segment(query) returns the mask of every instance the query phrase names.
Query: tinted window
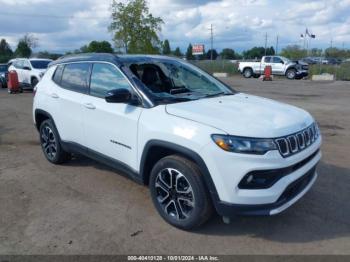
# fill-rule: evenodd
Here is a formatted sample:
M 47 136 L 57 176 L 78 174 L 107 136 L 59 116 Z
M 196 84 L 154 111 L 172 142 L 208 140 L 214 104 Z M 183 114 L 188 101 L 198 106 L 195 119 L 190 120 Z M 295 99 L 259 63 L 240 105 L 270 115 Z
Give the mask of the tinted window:
M 271 61 L 271 57 L 265 57 L 264 63 L 265 62 L 266 63 L 270 63 Z
M 278 57 L 273 57 L 273 63 L 281 63 L 282 61 L 282 59 Z
M 118 70 L 113 66 L 109 64 L 94 64 L 91 77 L 90 90 L 90 94 L 97 97 L 103 98 L 106 96 L 107 92 L 111 90 L 123 88 L 130 89 L 130 85 L 126 79 L 119 70 Z
M 61 83 L 62 75 L 64 67 L 63 65 L 59 65 L 56 69 L 55 74 L 54 72 L 53 80 L 56 84 L 60 85 Z
M 33 68 L 40 69 L 45 69 L 49 66 L 47 65 L 52 61 L 46 60 L 31 60 L 30 63 L 31 63 Z
M 61 84 L 62 87 L 70 90 L 83 93 L 87 93 L 88 87 L 87 89 L 87 84 L 89 72 L 90 64 L 82 63 L 76 63 L 74 64 L 69 64 L 65 66 L 62 77 Z

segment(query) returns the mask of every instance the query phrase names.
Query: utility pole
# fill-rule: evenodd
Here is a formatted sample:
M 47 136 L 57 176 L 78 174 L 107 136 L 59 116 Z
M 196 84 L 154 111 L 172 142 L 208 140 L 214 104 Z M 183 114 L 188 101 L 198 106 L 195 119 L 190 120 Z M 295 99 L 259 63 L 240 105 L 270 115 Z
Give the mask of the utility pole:
M 279 36 L 277 33 L 276 42 L 276 51 L 275 52 L 277 56 L 278 54 L 278 50 L 279 40 Z
M 212 62 L 213 59 L 213 42 L 214 38 L 213 33 L 213 26 L 211 23 L 210 29 L 211 35 L 211 39 L 210 37 L 211 41 L 211 53 L 210 58 Z
M 265 57 L 267 54 L 267 33 L 266 31 L 265 38 Z
M 333 48 L 333 38 L 331 38 L 331 43 L 330 47 Z

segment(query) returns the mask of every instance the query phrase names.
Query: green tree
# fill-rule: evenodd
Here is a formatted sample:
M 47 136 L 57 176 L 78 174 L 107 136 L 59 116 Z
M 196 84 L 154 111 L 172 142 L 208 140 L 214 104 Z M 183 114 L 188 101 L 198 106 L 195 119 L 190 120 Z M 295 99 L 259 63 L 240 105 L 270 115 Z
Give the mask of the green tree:
M 171 50 L 169 41 L 167 39 L 163 42 L 162 49 L 162 54 L 167 55 L 171 54 Z
M 218 54 L 216 50 L 214 48 L 213 50 L 211 49 L 210 48 L 206 54 L 206 58 L 209 59 L 211 59 L 216 60 L 218 56 Z
M 125 4 L 115 0 L 113 0 L 111 7 L 112 21 L 109 27 L 109 30 L 114 33 L 114 41 L 117 47 L 124 48 L 126 53 L 159 53 L 161 43 L 157 34 L 161 29 L 162 19 L 158 17 L 154 17 L 149 11 L 146 0 L 130 0 Z
M 114 50 L 113 49 L 111 45 L 108 41 L 100 41 L 102 42 L 96 41 L 91 41 L 87 48 L 87 52 L 98 53 L 113 53 Z
M 179 47 L 177 47 L 173 53 L 174 56 L 178 57 L 182 57 L 183 55 Z
M 192 53 L 192 46 L 190 43 L 189 45 L 186 52 L 186 59 L 189 60 L 194 60 L 194 55 Z
M 236 54 L 234 50 L 230 48 L 224 48 L 220 54 L 222 58 L 223 59 L 227 59 L 231 60 L 236 59 Z
M 29 58 L 31 56 L 32 52 L 32 50 L 28 44 L 24 39 L 22 39 L 18 42 L 17 49 L 15 51 L 15 56 L 18 57 Z
M 312 48 L 310 52 L 310 55 L 316 57 L 318 57 L 322 56 L 323 50 L 321 49 L 316 48 Z
M 265 48 L 263 47 L 253 47 L 252 49 L 244 51 L 243 53 L 243 57 L 247 59 L 261 59 L 265 54 Z M 266 49 L 266 55 L 275 55 L 275 51 L 273 47 L 271 47 Z
M 281 51 L 280 55 L 292 59 L 300 59 L 307 56 L 307 50 L 305 49 L 300 48 L 298 45 L 290 45 L 292 46 L 288 46 Z
M 6 63 L 12 58 L 13 54 L 13 52 L 11 48 L 5 39 L 1 39 L 0 44 L 0 63 Z
M 51 53 L 47 51 L 42 51 L 36 54 L 38 55 L 35 55 L 39 58 L 49 59 L 56 60 L 60 57 L 64 55 L 63 54 Z
M 349 51 L 348 53 L 345 49 L 341 49 L 334 47 L 330 48 L 327 48 L 325 51 L 325 56 L 327 57 L 338 58 L 342 58 L 349 57 Z

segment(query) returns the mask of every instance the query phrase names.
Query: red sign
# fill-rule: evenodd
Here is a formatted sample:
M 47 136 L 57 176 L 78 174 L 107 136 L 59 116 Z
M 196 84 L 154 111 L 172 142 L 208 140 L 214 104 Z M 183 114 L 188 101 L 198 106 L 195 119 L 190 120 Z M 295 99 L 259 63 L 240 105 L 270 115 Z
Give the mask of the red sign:
M 192 50 L 192 54 L 195 55 L 203 55 L 204 53 L 204 45 L 202 44 L 195 44 L 194 46 L 193 44 Z

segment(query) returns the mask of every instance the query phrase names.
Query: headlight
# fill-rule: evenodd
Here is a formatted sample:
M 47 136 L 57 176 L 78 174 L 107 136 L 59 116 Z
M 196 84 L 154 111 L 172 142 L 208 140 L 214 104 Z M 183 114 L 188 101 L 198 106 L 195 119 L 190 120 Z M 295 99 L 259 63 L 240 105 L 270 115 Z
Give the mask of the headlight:
M 250 154 L 263 155 L 267 152 L 273 150 L 278 150 L 276 145 L 272 139 L 249 138 L 242 137 L 238 137 L 226 135 L 212 135 L 213 141 L 221 148 L 226 151 L 238 153 Z
M 5 77 L 5 73 L 0 73 L 0 77 L 6 78 Z

